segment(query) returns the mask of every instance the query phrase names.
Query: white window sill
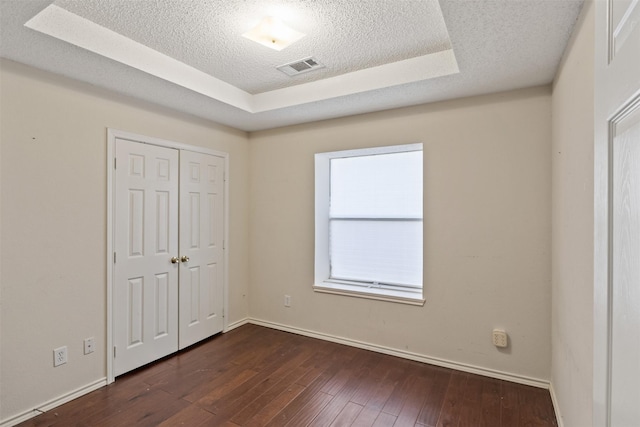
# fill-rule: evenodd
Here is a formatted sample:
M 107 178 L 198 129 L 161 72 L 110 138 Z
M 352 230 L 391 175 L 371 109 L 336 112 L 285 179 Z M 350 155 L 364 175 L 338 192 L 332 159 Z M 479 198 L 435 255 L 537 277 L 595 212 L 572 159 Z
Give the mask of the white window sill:
M 315 292 L 325 293 L 378 300 L 417 306 L 423 306 L 426 301 L 422 297 L 420 292 L 415 292 L 382 288 L 369 287 L 357 285 L 353 285 L 342 283 L 322 282 L 319 284 L 314 284 L 313 288 Z

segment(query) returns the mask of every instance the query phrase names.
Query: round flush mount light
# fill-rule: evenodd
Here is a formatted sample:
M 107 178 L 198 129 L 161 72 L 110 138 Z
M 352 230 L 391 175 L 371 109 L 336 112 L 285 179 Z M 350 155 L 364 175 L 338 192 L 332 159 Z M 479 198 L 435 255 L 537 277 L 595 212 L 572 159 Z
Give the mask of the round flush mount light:
M 272 49 L 279 51 L 301 39 L 305 34 L 296 31 L 287 26 L 280 20 L 274 17 L 264 17 L 257 26 L 242 35 L 244 37 Z

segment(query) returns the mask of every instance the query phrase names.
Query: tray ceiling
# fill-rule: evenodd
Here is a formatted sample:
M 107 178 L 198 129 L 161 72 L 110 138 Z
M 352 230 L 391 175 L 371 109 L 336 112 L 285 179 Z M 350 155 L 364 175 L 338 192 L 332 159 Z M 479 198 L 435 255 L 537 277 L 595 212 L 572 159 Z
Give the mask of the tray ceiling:
M 583 0 L 475 1 L 445 0 L 325 0 L 321 2 L 249 0 L 206 1 L 202 0 L 56 0 L 0 0 L 0 53 L 3 57 L 237 128 L 250 131 L 549 83 L 553 78 Z M 241 36 L 266 16 L 278 16 L 290 27 L 307 35 L 281 52 L 268 49 Z M 316 70 L 290 77 L 277 70 L 278 66 L 313 56 L 325 66 Z

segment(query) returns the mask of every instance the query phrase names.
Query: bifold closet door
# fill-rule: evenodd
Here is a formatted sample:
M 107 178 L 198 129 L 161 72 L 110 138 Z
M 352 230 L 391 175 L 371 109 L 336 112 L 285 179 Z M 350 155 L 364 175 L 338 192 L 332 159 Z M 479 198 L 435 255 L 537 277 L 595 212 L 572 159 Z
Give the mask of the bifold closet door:
M 178 345 L 178 216 L 179 150 L 117 139 L 115 146 L 116 157 L 115 184 L 115 264 L 113 293 L 114 313 L 114 372 L 116 376 L 177 351 Z
M 222 331 L 223 327 L 223 292 L 224 274 L 223 266 L 224 188 L 224 158 L 182 150 L 180 156 L 180 256 L 181 260 L 180 275 L 179 345 L 181 349 Z

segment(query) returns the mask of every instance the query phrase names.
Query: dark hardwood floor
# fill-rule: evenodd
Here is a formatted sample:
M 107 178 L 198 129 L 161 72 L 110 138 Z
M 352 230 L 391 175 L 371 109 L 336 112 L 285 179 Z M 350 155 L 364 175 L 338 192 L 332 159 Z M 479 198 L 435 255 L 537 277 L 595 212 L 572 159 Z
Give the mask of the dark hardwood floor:
M 556 426 L 549 391 L 433 366 L 253 325 L 245 325 L 226 334 L 217 336 L 178 354 L 117 378 L 116 382 L 25 422 L 20 426 L 295 426 L 507 426 Z

